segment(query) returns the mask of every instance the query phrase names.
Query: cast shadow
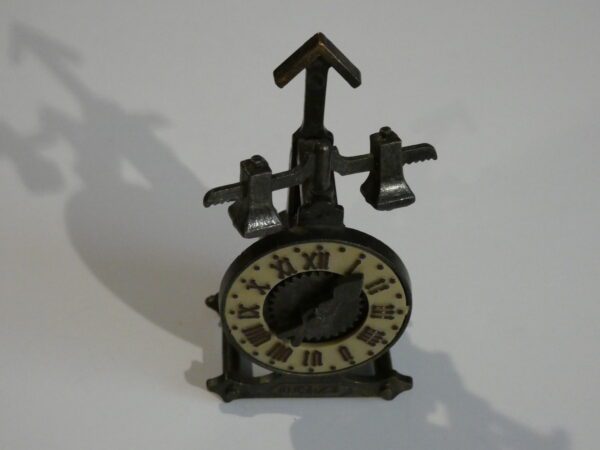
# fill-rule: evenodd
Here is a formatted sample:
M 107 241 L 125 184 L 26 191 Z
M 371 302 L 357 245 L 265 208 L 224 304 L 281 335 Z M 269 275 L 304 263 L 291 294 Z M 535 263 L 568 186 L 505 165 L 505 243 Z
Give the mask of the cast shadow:
M 7 123 L 0 123 L 0 156 L 10 159 L 30 192 L 39 194 L 56 190 L 65 184 L 64 173 L 42 152 L 55 140 L 66 140 L 74 154 L 73 170 L 82 183 L 68 198 L 64 213 L 69 239 L 90 272 L 120 299 L 148 320 L 170 333 L 204 349 L 202 362 L 194 362 L 184 375 L 189 383 L 205 389 L 206 378 L 220 374 L 220 340 L 216 315 L 204 306 L 203 298 L 216 290 L 227 261 L 239 251 L 231 238 L 233 231 L 223 210 L 203 210 L 201 203 L 205 188 L 194 175 L 157 136 L 155 130 L 166 122 L 160 115 L 132 113 L 113 100 L 98 95 L 78 77 L 72 65 L 82 60 L 74 50 L 24 25 L 16 25 L 11 34 L 13 56 L 18 59 L 29 53 L 70 94 L 80 108 L 80 115 L 75 117 L 49 105 L 39 112 L 40 131 L 23 136 Z M 567 434 L 561 431 L 542 434 L 496 411 L 485 400 L 466 390 L 447 355 L 420 350 L 406 336 L 394 350 L 401 367 L 415 377 L 415 388 L 392 402 L 371 399 L 238 401 L 220 406 L 223 413 L 251 417 L 262 413 L 292 415 L 294 419 L 290 429 L 291 441 L 296 450 L 356 448 L 383 449 L 463 449 L 566 450 L 569 446 Z
M 73 49 L 25 25 L 17 24 L 12 28 L 10 47 L 14 63 L 38 63 L 76 102 L 80 113 L 72 116 L 53 106 L 44 106 L 38 113 L 39 130 L 29 135 L 22 135 L 7 123 L 0 122 L 0 156 L 11 162 L 25 185 L 32 193 L 41 194 L 65 187 L 66 176 L 47 154 L 47 146 L 58 140 L 65 141 L 73 152 L 73 173 L 80 183 L 68 193 L 64 214 L 69 239 L 80 258 L 99 281 L 125 303 L 151 322 L 176 336 L 204 349 L 202 367 L 207 377 L 218 372 L 220 364 L 218 353 L 220 346 L 217 317 L 204 305 L 204 298 L 217 290 L 227 261 L 236 251 L 231 237 L 234 232 L 223 209 L 206 210 L 201 203 L 206 189 L 196 177 L 156 135 L 157 128 L 166 124 L 165 118 L 157 114 L 130 112 L 115 101 L 97 94 L 79 78 L 74 66 L 82 59 Z
M 466 389 L 448 356 L 442 353 L 425 351 L 415 346 L 409 336 L 404 336 L 394 349 L 396 364 L 400 372 L 409 371 L 415 382 L 413 390 L 403 393 L 393 401 L 388 402 L 378 399 L 336 399 L 325 401 L 318 399 L 272 400 L 239 400 L 221 405 L 222 412 L 243 417 L 251 417 L 261 414 L 280 414 L 291 415 L 293 419 L 290 430 L 291 441 L 295 450 L 327 449 L 359 449 L 386 450 L 396 449 L 467 450 L 568 450 L 570 446 L 568 434 L 562 428 L 546 433 L 539 432 L 497 411 L 485 400 Z

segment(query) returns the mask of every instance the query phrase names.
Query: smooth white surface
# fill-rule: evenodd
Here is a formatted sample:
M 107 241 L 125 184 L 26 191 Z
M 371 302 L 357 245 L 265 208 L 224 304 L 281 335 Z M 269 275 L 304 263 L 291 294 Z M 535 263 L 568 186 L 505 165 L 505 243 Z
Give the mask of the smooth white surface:
M 288 2 L 118 1 L 4 1 L 0 10 L 0 449 L 21 449 L 462 449 L 590 450 L 597 447 L 599 388 L 598 328 L 599 226 L 600 8 L 598 2 Z M 275 171 L 286 168 L 291 133 L 299 126 L 302 108 L 303 75 L 281 91 L 272 82 L 271 70 L 316 31 L 323 31 L 362 71 L 363 85 L 354 91 L 334 72 L 330 76 L 326 122 L 343 154 L 368 152 L 368 135 L 384 125 L 392 126 L 407 145 L 427 141 L 438 147 L 439 161 L 407 167 L 405 173 L 418 201 L 407 209 L 383 214 L 370 208 L 358 193 L 362 175 L 337 181 L 348 224 L 376 235 L 398 251 L 411 272 L 415 301 L 411 328 L 392 353 L 398 370 L 415 377 L 415 388 L 391 403 L 372 399 L 240 401 L 225 405 L 204 389 L 205 379 L 220 373 L 218 318 L 202 304 L 205 296 L 214 292 L 228 263 L 248 243 L 236 235 L 222 206 L 205 211 L 200 203 L 206 188 L 235 181 L 240 160 L 260 152 Z

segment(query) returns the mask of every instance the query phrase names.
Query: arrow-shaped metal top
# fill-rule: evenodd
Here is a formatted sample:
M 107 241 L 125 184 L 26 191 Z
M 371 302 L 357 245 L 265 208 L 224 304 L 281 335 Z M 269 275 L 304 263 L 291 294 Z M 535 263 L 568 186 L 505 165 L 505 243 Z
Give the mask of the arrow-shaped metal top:
M 361 83 L 361 74 L 359 70 L 323 33 L 317 33 L 307 41 L 273 71 L 274 77 L 276 85 L 281 88 L 283 87 L 304 69 L 308 67 L 317 59 L 322 58 L 328 65 L 332 67 L 354 88 L 358 87 Z
M 275 83 L 281 88 L 302 71 L 306 70 L 304 109 L 302 125 L 293 135 L 290 161 L 290 169 L 298 163 L 298 143 L 299 139 L 327 142 L 333 146 L 333 134 L 326 129 L 324 123 L 324 117 L 328 71 L 331 66 L 354 88 L 358 87 L 361 83 L 361 74 L 357 67 L 322 33 L 317 33 L 307 41 L 274 70 Z M 288 199 L 288 211 L 291 219 L 295 218 L 297 210 L 301 203 L 299 187 L 292 187 L 289 192 Z M 327 195 L 335 203 L 335 186 L 332 174 L 330 180 L 326 183 L 330 185 Z
M 341 156 L 335 147 L 333 134 L 324 127 L 324 116 L 328 71 L 332 66 L 354 89 L 361 84 L 361 72 L 321 33 L 316 33 L 280 65 L 274 71 L 275 82 L 281 89 L 302 71 L 306 71 L 303 121 L 299 129 L 293 133 L 289 170 L 273 174 L 264 158 L 257 155 L 241 163 L 239 182 L 212 189 L 204 196 L 204 206 L 209 206 L 225 202 L 234 202 L 228 210 L 235 226 L 244 237 L 260 237 L 286 228 L 320 226 L 334 227 L 343 226 L 343 210 L 337 202 L 334 173 L 345 175 L 369 171 L 368 179 L 361 185 L 361 191 L 367 202 L 379 210 L 387 210 L 406 206 L 414 202 L 415 196 L 404 179 L 403 165 L 438 158 L 435 150 L 430 144 L 421 144 L 403 148 L 400 138 L 387 126 L 370 136 L 371 147 L 369 153 L 350 157 Z M 284 213 L 278 213 L 272 202 L 272 191 L 288 188 L 288 207 Z

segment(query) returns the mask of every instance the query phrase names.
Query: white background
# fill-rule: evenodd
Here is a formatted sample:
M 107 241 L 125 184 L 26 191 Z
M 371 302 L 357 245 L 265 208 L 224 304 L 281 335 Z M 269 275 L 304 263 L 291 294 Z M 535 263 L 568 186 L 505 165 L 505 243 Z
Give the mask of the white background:
M 0 449 L 38 449 L 468 449 L 589 450 L 597 448 L 599 385 L 598 331 L 599 227 L 600 7 L 597 1 L 330 2 L 76 1 L 3 1 L 0 8 Z M 439 160 L 407 167 L 405 174 L 418 199 L 415 206 L 383 214 L 366 205 L 358 191 L 364 175 L 338 179 L 339 196 L 346 209 L 346 224 L 380 237 L 400 254 L 412 275 L 415 307 L 410 327 L 392 353 L 398 371 L 414 376 L 415 388 L 390 402 L 374 399 L 304 400 L 246 400 L 225 404 L 204 388 L 205 380 L 220 373 L 220 339 L 217 316 L 203 305 L 204 297 L 216 291 L 227 264 L 248 244 L 231 227 L 224 206 L 205 210 L 200 203 L 207 188 L 236 181 L 239 161 L 260 152 L 275 171 L 286 169 L 291 134 L 299 125 L 302 111 L 303 75 L 281 90 L 273 84 L 272 70 L 316 31 L 323 31 L 362 71 L 363 85 L 354 91 L 335 72 L 330 74 L 326 121 L 344 155 L 368 152 L 368 135 L 389 124 L 408 145 L 427 141 L 437 146 Z

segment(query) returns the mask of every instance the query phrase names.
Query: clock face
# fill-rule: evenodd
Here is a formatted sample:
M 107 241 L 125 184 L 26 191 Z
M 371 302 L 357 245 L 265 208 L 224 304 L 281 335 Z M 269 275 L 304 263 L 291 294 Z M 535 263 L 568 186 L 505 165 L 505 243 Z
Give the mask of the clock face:
M 365 248 L 350 243 L 331 240 L 294 243 L 269 251 L 245 266 L 234 275 L 227 288 L 221 294 L 222 317 L 229 334 L 241 349 L 257 362 L 273 370 L 305 374 L 321 374 L 351 369 L 385 352 L 403 331 L 409 318 L 410 304 L 401 278 L 383 258 Z

